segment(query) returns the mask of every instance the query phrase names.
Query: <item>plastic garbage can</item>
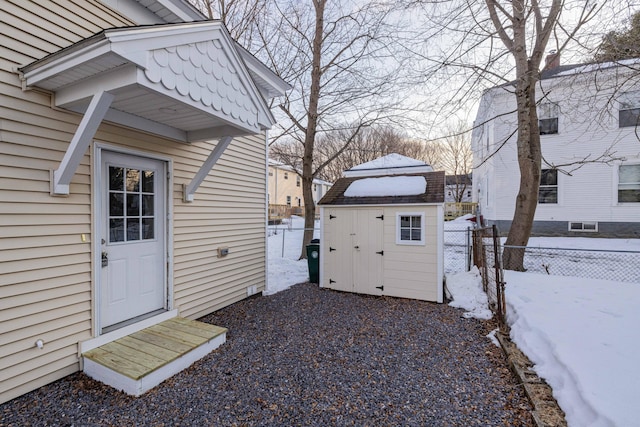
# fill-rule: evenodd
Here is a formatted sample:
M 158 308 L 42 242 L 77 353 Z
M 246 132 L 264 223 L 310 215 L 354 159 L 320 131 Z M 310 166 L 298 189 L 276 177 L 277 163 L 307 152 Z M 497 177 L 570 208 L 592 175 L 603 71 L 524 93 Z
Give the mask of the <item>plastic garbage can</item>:
M 320 239 L 313 239 L 306 247 L 306 251 L 307 257 L 309 274 L 310 282 L 315 283 L 319 283 L 319 270 L 320 248 Z

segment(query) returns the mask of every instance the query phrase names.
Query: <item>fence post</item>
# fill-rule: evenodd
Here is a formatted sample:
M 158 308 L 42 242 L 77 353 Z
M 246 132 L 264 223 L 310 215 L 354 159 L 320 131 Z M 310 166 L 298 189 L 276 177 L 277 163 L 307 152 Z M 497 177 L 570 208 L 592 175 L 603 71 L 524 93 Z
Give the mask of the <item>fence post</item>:
M 465 263 L 466 271 L 470 271 L 471 267 L 471 250 L 472 252 L 471 245 L 471 228 L 467 226 L 466 233 L 465 258 Z

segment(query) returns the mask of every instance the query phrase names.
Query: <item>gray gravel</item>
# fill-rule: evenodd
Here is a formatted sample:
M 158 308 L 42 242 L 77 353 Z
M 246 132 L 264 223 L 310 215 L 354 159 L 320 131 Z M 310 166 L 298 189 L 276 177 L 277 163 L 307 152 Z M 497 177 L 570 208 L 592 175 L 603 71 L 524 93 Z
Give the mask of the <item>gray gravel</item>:
M 219 349 L 141 397 L 132 398 L 77 373 L 0 406 L 0 426 L 89 426 L 106 425 L 263 426 L 531 426 L 530 406 L 509 370 L 503 355 L 485 336 L 492 326 L 485 322 L 461 317 L 462 312 L 446 305 L 383 297 L 371 297 L 320 289 L 313 284 L 302 284 L 272 296 L 253 298 L 230 306 L 200 320 L 229 328 L 227 342 Z

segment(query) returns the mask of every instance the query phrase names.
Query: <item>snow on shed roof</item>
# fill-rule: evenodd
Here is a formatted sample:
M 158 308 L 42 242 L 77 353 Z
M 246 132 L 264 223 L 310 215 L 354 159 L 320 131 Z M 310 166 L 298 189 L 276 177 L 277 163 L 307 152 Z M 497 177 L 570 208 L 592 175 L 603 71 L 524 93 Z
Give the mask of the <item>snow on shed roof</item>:
M 368 162 L 358 165 L 344 171 L 343 176 L 347 177 L 362 176 L 370 176 L 391 175 L 413 173 L 432 172 L 433 168 L 425 162 L 407 157 L 396 153 L 393 153 Z
M 427 183 L 424 176 L 384 176 L 386 177 L 366 178 L 352 182 L 347 188 L 344 193 L 344 197 L 371 197 L 376 196 L 380 197 L 391 196 L 407 196 L 425 194 Z

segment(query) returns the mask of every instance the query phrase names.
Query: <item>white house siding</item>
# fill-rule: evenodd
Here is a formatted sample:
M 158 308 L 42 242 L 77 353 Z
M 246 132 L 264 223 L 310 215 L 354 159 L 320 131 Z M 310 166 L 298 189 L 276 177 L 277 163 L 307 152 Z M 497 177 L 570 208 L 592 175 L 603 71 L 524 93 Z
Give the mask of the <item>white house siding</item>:
M 92 284 L 92 213 L 91 179 L 93 146 L 88 149 L 72 180 L 68 197 L 50 197 L 49 172 L 58 166 L 80 121 L 80 116 L 51 108 L 51 95 L 35 91 L 23 91 L 15 69 L 105 28 L 132 24 L 96 1 L 0 1 L 1 20 L 6 24 L 0 38 L 0 272 L 0 403 L 79 370 L 78 342 L 93 337 L 92 322 L 95 289 Z M 172 159 L 173 186 L 172 207 L 173 211 L 174 305 L 183 316 L 195 318 L 246 297 L 247 286 L 256 285 L 262 291 L 265 281 L 265 195 L 264 189 L 266 149 L 264 136 L 235 139 L 195 194 L 195 203 L 183 204 L 182 185 L 190 182 L 216 142 L 183 144 L 108 124 L 102 124 L 94 139 L 107 146 L 128 148 Z M 224 258 L 216 258 L 217 247 L 228 246 L 231 254 Z M 39 338 L 46 343 L 41 351 L 34 344 Z
M 638 139 L 633 128 L 618 128 L 618 108 L 615 99 L 615 85 L 621 85 L 616 91 L 637 90 L 638 78 L 627 80 L 609 70 L 598 74 L 546 79 L 542 81 L 538 96 L 545 95 L 547 100 L 559 104 L 559 133 L 551 135 L 541 135 L 542 154 L 547 162 L 557 165 L 573 163 L 590 154 L 592 159 L 602 154 L 610 147 L 615 157 L 623 157 L 629 162 L 639 162 Z M 473 142 L 475 168 L 473 174 L 474 200 L 480 201 L 483 217 L 507 228 L 513 217 L 519 178 L 516 150 L 515 96 L 503 88 L 493 88 L 483 96 L 476 120 Z M 536 213 L 534 231 L 557 233 L 568 230 L 568 221 L 595 221 L 603 225 L 602 231 L 619 229 L 619 233 L 627 233 L 631 224 L 638 221 L 640 207 L 636 204 L 616 204 L 618 160 L 610 164 L 589 163 L 576 170 L 571 166 L 559 167 L 570 174 L 558 172 L 558 204 L 539 204 Z M 507 139 L 497 155 L 486 158 Z M 490 141 L 490 150 L 486 149 L 487 137 Z M 598 91 L 593 85 L 597 79 Z

